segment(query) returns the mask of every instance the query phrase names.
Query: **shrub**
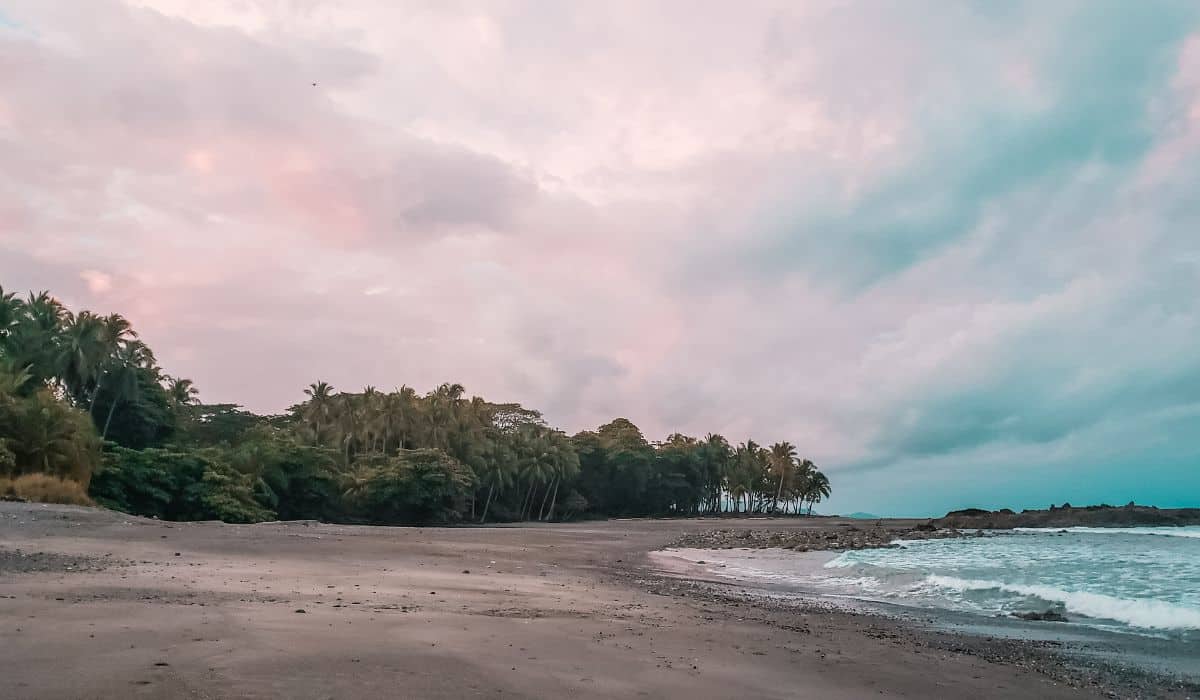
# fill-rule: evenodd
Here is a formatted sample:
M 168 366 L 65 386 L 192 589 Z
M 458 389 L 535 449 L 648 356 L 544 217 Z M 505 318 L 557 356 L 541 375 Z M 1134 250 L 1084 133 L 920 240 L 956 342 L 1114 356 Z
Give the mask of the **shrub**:
M 260 481 L 256 476 L 240 473 L 219 459 L 219 454 L 211 451 L 183 451 L 160 449 L 134 450 L 114 446 L 105 452 L 103 464 L 92 480 L 90 493 L 101 505 L 134 514 L 169 520 L 222 520 L 228 522 L 255 522 L 274 519 L 275 514 L 255 500 L 255 491 Z
M 398 455 L 374 466 L 363 465 L 348 481 L 347 500 L 350 510 L 366 520 L 383 523 L 409 523 L 444 522 L 458 519 L 474 480 L 471 470 L 456 459 L 437 449 L 402 450 Z
M 11 475 L 32 474 L 45 474 L 69 479 L 86 486 L 100 455 L 100 442 L 90 418 L 85 412 L 73 408 L 55 398 L 49 390 L 42 389 L 24 398 L 0 393 L 0 462 L 0 473 Z
M 76 505 L 92 505 L 92 501 L 79 483 L 40 473 L 32 473 L 13 478 L 0 478 L 0 497 L 45 503 Z

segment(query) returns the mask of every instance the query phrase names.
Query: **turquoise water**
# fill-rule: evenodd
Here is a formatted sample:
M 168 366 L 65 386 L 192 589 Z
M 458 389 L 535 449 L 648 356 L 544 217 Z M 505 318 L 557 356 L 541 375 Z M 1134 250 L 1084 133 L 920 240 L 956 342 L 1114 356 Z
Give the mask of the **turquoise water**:
M 942 608 L 994 616 L 1022 612 L 1054 610 L 1063 613 L 1074 623 L 1123 631 L 1200 640 L 1200 527 L 1180 528 L 1072 528 L 1065 530 L 1027 530 L 978 538 L 901 542 L 897 548 L 848 551 L 824 564 L 824 588 L 834 587 L 845 594 L 915 606 Z

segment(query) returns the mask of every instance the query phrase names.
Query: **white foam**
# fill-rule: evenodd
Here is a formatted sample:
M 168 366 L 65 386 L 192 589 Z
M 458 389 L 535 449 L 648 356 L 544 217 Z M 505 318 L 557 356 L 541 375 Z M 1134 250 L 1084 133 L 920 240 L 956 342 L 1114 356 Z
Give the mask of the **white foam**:
M 1093 618 L 1114 620 L 1134 627 L 1163 630 L 1179 630 L 1200 629 L 1200 609 L 1147 599 L 1125 599 L 1096 593 L 1067 591 L 1049 586 L 1012 584 L 995 581 L 966 579 L 946 576 L 930 575 L 925 579 L 928 583 L 944 588 L 960 591 L 977 590 L 997 590 L 1016 594 L 1036 597 L 1045 601 L 1063 604 L 1067 611 Z
M 1056 533 L 1061 532 L 1095 534 L 1120 534 L 1151 535 L 1190 538 L 1200 539 L 1200 527 L 1133 527 L 1129 528 L 1115 527 L 1100 527 L 1075 526 L 1064 528 L 1014 528 L 1014 531 L 1030 533 Z

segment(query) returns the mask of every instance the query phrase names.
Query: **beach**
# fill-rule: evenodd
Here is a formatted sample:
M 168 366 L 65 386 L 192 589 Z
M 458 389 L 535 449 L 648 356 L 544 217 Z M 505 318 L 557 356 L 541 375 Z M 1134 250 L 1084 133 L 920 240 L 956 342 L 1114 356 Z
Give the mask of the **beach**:
M 391 528 L 298 522 L 234 525 L 211 522 L 161 522 L 100 509 L 4 502 L 0 508 L 0 695 L 7 698 L 462 698 L 646 697 L 659 698 L 772 698 L 957 697 L 990 698 L 1191 697 L 1195 690 L 1067 656 L 1061 642 L 1030 642 L 930 629 L 890 617 L 834 609 L 817 602 L 761 599 L 727 584 L 663 565 L 654 551 L 713 529 L 831 530 L 848 523 L 834 519 L 615 520 L 566 524 L 441 528 Z

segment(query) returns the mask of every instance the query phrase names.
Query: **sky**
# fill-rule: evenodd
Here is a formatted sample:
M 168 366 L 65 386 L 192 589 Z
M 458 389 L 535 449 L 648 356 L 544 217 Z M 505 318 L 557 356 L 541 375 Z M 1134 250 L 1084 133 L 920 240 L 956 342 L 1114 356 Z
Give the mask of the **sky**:
M 126 314 L 171 374 L 195 379 L 203 399 L 276 413 L 303 399 L 303 386 L 322 379 L 343 390 L 461 382 L 471 394 L 533 406 L 569 433 L 628 416 L 654 441 L 674 431 L 794 443 L 830 475 L 835 492 L 825 511 L 925 515 L 960 507 L 1044 507 L 1065 501 L 1200 506 L 1200 4 L 1168 1 L 840 2 L 662 0 L 641 2 L 306 0 L 0 0 L 0 284 L 7 290 L 49 289 L 73 308 Z

